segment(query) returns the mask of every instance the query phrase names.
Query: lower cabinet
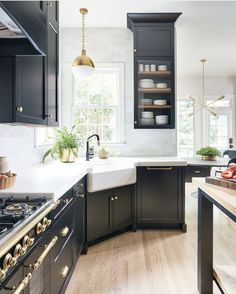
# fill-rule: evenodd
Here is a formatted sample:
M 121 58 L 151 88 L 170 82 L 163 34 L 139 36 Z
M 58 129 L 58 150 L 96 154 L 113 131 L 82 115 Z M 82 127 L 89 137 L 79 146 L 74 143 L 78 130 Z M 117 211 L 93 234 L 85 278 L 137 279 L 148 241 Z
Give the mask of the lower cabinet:
M 185 181 L 188 182 L 192 182 L 192 178 L 195 177 L 205 177 L 210 176 L 211 168 L 212 167 L 206 166 L 192 166 L 190 165 L 186 167 L 186 172 Z
M 138 170 L 137 212 L 137 224 L 139 228 L 152 227 L 170 227 L 179 226 L 184 232 L 186 229 L 184 215 L 185 195 L 184 182 L 185 180 L 183 167 L 140 167 Z
M 89 243 L 112 233 L 119 230 L 124 229 L 134 224 L 134 218 L 135 207 L 134 203 L 135 199 L 134 194 L 134 185 L 129 185 L 131 186 L 126 186 L 109 190 L 101 191 L 92 193 L 88 193 L 87 198 L 87 239 L 88 243 Z

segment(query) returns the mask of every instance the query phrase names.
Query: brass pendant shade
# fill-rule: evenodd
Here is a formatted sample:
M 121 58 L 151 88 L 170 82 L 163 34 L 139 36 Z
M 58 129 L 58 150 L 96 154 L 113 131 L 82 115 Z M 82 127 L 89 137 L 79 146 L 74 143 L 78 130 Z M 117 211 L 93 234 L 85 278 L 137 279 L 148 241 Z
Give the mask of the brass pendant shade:
M 80 12 L 82 15 L 82 46 L 81 55 L 75 58 L 72 65 L 72 71 L 75 77 L 78 78 L 85 79 L 92 75 L 93 72 L 95 67 L 93 62 L 91 58 L 86 55 L 85 44 L 85 26 L 84 17 L 88 12 L 89 11 L 85 8 L 81 8 L 80 11 Z

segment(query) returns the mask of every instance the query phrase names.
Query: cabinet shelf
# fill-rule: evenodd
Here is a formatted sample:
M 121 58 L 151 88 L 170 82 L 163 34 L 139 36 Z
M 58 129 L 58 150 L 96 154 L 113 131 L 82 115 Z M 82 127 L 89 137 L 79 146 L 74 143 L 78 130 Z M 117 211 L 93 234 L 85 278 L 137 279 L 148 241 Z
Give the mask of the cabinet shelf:
M 143 108 L 150 109 L 170 109 L 171 107 L 171 105 L 138 105 L 138 108 L 143 109 Z
M 138 92 L 147 93 L 171 93 L 171 89 L 169 88 L 162 88 L 164 89 L 156 88 L 138 88 Z
M 171 71 L 146 71 L 148 72 L 142 71 L 138 71 L 138 75 L 147 76 L 161 76 L 159 77 L 164 76 L 169 76 L 171 75 Z

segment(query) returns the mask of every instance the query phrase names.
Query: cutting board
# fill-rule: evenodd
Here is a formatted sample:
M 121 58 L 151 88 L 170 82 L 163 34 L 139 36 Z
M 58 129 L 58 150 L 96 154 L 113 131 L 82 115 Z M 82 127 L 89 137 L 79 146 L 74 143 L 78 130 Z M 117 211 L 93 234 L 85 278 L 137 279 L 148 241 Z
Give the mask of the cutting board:
M 212 184 L 218 186 L 231 189 L 234 190 L 236 190 L 236 180 L 227 180 L 222 178 L 216 177 L 206 177 L 206 183 Z

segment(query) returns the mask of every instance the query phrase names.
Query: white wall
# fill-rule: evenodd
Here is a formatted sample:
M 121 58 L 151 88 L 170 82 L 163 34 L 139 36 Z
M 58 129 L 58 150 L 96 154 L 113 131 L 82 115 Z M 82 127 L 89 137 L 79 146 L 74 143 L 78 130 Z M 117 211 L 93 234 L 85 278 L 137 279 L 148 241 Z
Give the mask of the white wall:
M 133 114 L 133 103 L 134 99 L 133 94 L 133 36 L 132 32 L 125 28 L 90 28 L 86 30 L 86 43 L 87 53 L 95 63 L 124 63 L 125 73 L 125 91 L 124 95 L 125 105 L 125 144 L 118 145 L 112 148 L 124 155 L 176 155 L 176 130 L 141 130 L 133 128 L 134 117 Z M 74 58 L 80 54 L 81 44 L 80 40 L 81 30 L 76 28 L 65 28 L 61 30 L 61 62 L 62 66 L 61 70 L 62 74 L 62 125 L 71 125 L 71 106 L 73 97 L 72 84 L 71 64 Z

